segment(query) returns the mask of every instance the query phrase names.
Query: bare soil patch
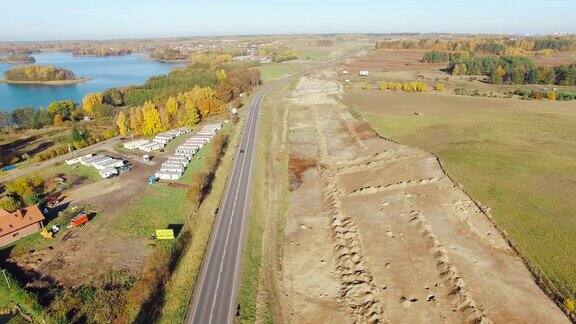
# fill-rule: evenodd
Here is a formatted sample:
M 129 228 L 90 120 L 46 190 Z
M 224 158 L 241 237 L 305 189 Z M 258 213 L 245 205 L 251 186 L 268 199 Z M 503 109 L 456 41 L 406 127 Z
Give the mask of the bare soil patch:
M 431 67 L 439 67 L 443 65 L 437 64 L 433 65 L 420 62 L 426 52 L 425 50 L 379 50 L 377 51 L 373 51 L 366 55 L 357 58 L 353 61 L 347 64 L 346 67 L 350 73 L 356 74 L 361 70 L 384 71 L 403 71 L 421 68 L 429 69 Z
M 534 62 L 538 65 L 550 66 L 567 65 L 571 64 L 576 63 L 576 53 L 572 52 L 556 52 L 546 56 L 533 56 L 532 58 Z
M 541 322 L 568 323 L 567 318 L 538 287 L 522 262 L 487 217 L 462 190 L 447 177 L 434 156 L 419 150 L 382 139 L 368 129 L 363 122 L 354 119 L 343 105 L 317 95 L 338 96 L 325 89 L 335 89 L 330 73 L 321 73 L 310 77 L 302 77 L 295 91 L 299 96 L 290 109 L 288 144 L 290 154 L 317 160 L 317 164 L 303 172 L 301 185 L 290 192 L 285 232 L 285 248 L 283 262 L 283 284 L 292 313 L 290 321 L 301 323 L 327 322 L 336 323 L 363 322 Z
M 298 187 L 302 182 L 302 176 L 305 171 L 316 166 L 316 161 L 307 159 L 303 159 L 295 155 L 291 155 L 289 159 L 289 165 L 288 163 L 289 173 L 289 190 L 291 191 L 298 188 Z

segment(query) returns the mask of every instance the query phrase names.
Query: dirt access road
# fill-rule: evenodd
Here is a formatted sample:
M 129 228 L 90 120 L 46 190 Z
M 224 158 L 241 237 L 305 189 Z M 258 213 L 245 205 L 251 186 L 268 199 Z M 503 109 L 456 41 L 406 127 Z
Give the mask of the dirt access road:
M 348 323 L 352 322 L 431 323 L 488 323 L 527 322 L 568 323 L 568 319 L 539 288 L 524 265 L 490 221 L 464 192 L 448 178 L 433 155 L 379 138 L 364 122 L 355 119 L 340 101 L 341 88 L 334 71 L 326 70 L 311 76 L 301 78 L 291 96 L 284 123 L 290 155 L 291 185 L 286 222 L 281 282 L 286 298 L 283 313 L 288 314 L 288 321 L 296 323 Z

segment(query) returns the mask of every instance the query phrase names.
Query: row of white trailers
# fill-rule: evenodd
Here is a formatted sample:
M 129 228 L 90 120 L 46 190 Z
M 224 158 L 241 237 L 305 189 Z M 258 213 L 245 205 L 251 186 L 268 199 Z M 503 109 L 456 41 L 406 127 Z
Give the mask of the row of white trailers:
M 139 149 L 146 152 L 151 152 L 165 147 L 170 141 L 179 136 L 190 132 L 191 130 L 185 127 L 175 129 L 156 135 L 153 140 L 140 139 L 129 142 L 124 143 L 124 148 L 129 149 Z
M 166 162 L 163 163 L 159 171 L 155 173 L 155 177 L 162 180 L 179 180 L 185 169 L 192 158 L 204 145 L 211 141 L 214 136 L 221 128 L 223 124 L 208 124 L 203 127 L 202 130 L 188 139 L 182 144 L 177 147 L 173 156 L 169 156 Z
M 67 165 L 72 165 L 78 163 L 84 166 L 94 167 L 98 170 L 101 177 L 106 178 L 118 174 L 118 168 L 119 168 L 125 165 L 124 160 L 114 158 L 104 155 L 91 154 L 87 154 L 76 158 L 67 160 L 65 161 Z

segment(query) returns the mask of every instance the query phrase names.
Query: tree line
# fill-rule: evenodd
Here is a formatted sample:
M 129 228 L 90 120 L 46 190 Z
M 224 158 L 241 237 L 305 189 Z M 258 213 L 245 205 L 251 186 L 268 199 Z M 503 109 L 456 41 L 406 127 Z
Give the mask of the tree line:
M 8 70 L 4 73 L 6 80 L 15 81 L 57 81 L 72 80 L 76 78 L 73 72 L 68 70 L 50 65 L 44 65 L 31 64 L 27 65 L 19 65 Z
M 447 70 L 454 75 L 481 75 L 488 76 L 493 84 L 551 84 L 571 86 L 576 85 L 576 64 L 565 66 L 556 66 L 552 67 L 544 66 L 536 66 L 530 58 L 518 56 L 501 56 L 497 57 L 471 57 L 450 62 Z
M 481 53 L 488 53 L 497 55 L 512 54 L 519 54 L 525 52 L 546 53 L 549 51 L 572 51 L 576 50 L 576 36 L 569 36 L 528 37 L 466 37 L 446 39 L 442 39 L 430 37 L 414 39 L 394 40 L 382 40 L 375 43 L 375 49 L 413 49 L 458 52 L 463 51 Z

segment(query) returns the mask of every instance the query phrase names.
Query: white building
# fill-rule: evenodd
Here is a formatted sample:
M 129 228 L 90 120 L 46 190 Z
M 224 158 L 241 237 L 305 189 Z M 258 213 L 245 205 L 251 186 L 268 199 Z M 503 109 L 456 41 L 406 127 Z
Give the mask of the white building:
M 190 159 L 192 158 L 194 154 L 186 152 L 175 152 L 175 155 L 178 156 L 182 156 L 187 158 Z
M 155 142 L 149 142 L 151 143 L 144 144 L 139 147 L 139 149 L 146 152 L 150 152 L 163 148 L 165 145 L 161 143 Z
M 362 71 L 359 71 L 359 75 L 362 76 L 367 76 L 369 75 L 369 71 L 364 70 L 360 70 Z
M 151 141 L 144 139 L 141 139 L 137 140 L 131 141 L 123 144 L 124 148 L 129 149 L 136 149 L 145 144 L 149 143 Z
M 173 161 L 188 164 L 189 160 L 188 158 L 180 156 L 169 156 L 168 158 L 167 156 L 167 161 Z
M 102 178 L 108 178 L 114 175 L 116 175 L 118 174 L 118 170 L 116 168 L 112 167 L 108 167 L 101 170 L 99 170 L 99 173 Z
M 85 159 L 80 162 L 82 165 L 91 166 L 92 166 L 103 161 L 110 159 L 110 157 L 101 155 L 95 155 L 97 156 L 90 157 Z
M 156 178 L 163 180 L 179 180 L 182 175 L 183 174 L 178 172 L 172 171 L 159 171 L 155 173 Z
M 100 170 L 104 170 L 110 168 L 116 168 L 124 166 L 124 161 L 120 159 L 119 159 L 107 158 L 109 159 L 93 164 L 93 165 L 96 169 Z
M 183 167 L 180 165 L 165 165 L 163 164 L 160 169 L 161 173 L 163 171 L 168 171 L 179 172 L 181 175 L 184 171 L 184 167 Z
M 84 155 L 73 159 L 66 160 L 65 163 L 68 165 L 72 165 L 76 163 L 80 162 L 86 159 L 90 158 L 94 156 L 95 155 L 91 153 L 91 154 Z

